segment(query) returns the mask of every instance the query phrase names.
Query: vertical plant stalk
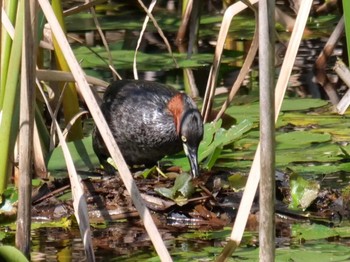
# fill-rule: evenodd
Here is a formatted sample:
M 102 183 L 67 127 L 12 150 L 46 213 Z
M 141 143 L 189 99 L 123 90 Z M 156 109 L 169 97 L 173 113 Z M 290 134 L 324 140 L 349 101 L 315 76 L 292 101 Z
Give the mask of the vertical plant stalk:
M 86 257 L 87 262 L 94 262 L 95 260 L 91 236 L 91 232 L 89 222 L 89 218 L 87 210 L 87 204 L 84 196 L 84 192 L 81 184 L 81 180 L 78 175 L 75 168 L 74 164 L 66 142 L 62 132 L 51 107 L 39 82 L 37 82 L 37 86 L 38 86 L 54 124 L 56 132 L 58 136 L 62 149 L 68 172 L 71 185 L 71 189 L 73 197 L 73 201 L 74 213 L 78 223 L 82 240 L 84 246 Z
M 75 85 L 74 83 L 68 83 L 66 89 L 64 93 L 63 102 L 63 110 L 65 119 L 65 123 L 69 123 L 69 121 L 80 111 L 78 97 Z M 53 37 L 53 42 L 55 53 L 56 60 L 59 67 L 62 71 L 69 71 L 69 66 L 67 62 L 64 57 L 55 37 Z M 70 140 L 78 139 L 83 137 L 83 132 L 81 119 L 78 119 L 71 129 L 71 131 L 68 136 Z M 52 6 L 56 16 L 61 26 L 65 32 L 64 22 L 62 13 L 61 0 L 52 0 Z
M 180 53 L 187 53 L 187 58 L 190 59 L 192 48 L 190 48 L 191 43 L 187 45 L 188 47 L 186 51 L 186 46 L 185 39 L 186 33 L 194 26 L 189 25 L 191 20 L 193 20 L 193 15 L 192 15 L 194 8 L 199 8 L 198 1 L 194 2 L 193 0 L 182 1 L 182 14 L 181 23 L 179 27 L 175 42 L 177 46 Z M 191 97 L 195 98 L 199 96 L 199 92 L 197 87 L 192 69 L 188 68 L 183 68 L 184 89 Z M 189 32 L 191 42 L 193 46 L 194 37 L 191 38 L 191 32 Z M 198 25 L 196 25 L 195 29 L 198 29 Z M 193 33 L 196 31 L 192 29 Z
M 225 261 L 228 256 L 230 256 L 239 245 L 241 241 L 246 225 L 251 208 L 257 189 L 260 179 L 260 160 L 261 146 L 259 142 L 256 152 L 244 191 L 236 218 L 233 229 L 231 233 L 230 240 L 216 261 Z M 296 56 L 306 24 L 312 4 L 312 0 L 304 0 L 301 4 L 296 20 L 295 26 L 293 30 L 283 63 L 281 68 L 280 75 L 277 81 L 275 92 L 275 121 L 276 123 L 281 107 L 289 79 L 295 60 Z
M 183 6 L 181 23 L 177 34 L 175 42 L 179 46 L 183 45 L 185 37 L 186 31 L 187 33 L 188 24 L 190 20 L 191 13 L 193 5 L 193 0 L 189 0 L 187 1 L 183 1 Z
M 222 116 L 232 101 L 234 97 L 239 89 L 249 71 L 256 55 L 258 49 L 259 43 L 258 39 L 259 41 L 258 18 L 258 11 L 256 7 L 252 6 L 249 7 L 254 11 L 255 17 L 255 30 L 252 42 L 246 58 L 241 68 L 238 76 L 236 80 L 231 88 L 230 92 L 226 100 L 215 118 L 215 121 L 218 121 Z
M 220 29 L 214 55 L 213 64 L 211 67 L 209 75 L 205 94 L 203 102 L 202 111 L 202 115 L 205 123 L 208 119 L 212 106 L 212 102 L 215 92 L 216 84 L 218 76 L 221 59 L 226 37 L 232 20 L 234 16 L 243 10 L 248 6 L 241 2 L 237 2 L 226 9 Z M 250 0 L 250 4 L 255 4 L 259 0 Z
M 12 42 L 12 40 L 9 34 L 5 30 L 1 32 L 2 43 L 1 41 L 1 68 L 0 75 L 1 73 L 0 96 L 0 111 L 2 110 L 4 101 L 5 92 L 7 87 L 6 86 L 7 77 L 10 61 L 10 57 Z M 6 10 L 9 22 L 14 25 L 16 18 L 18 4 L 18 0 L 13 0 L 11 1 L 7 1 Z
M 141 31 L 138 39 L 137 44 L 134 55 L 133 64 L 133 71 L 134 79 L 138 80 L 137 61 L 137 53 L 141 43 L 142 39 L 143 36 L 150 18 L 147 14 L 143 23 Z M 152 0 L 147 10 L 143 3 L 141 0 L 138 0 L 139 4 L 143 7 L 145 7 L 147 11 L 147 13 L 151 13 L 157 1 L 156 0 Z
M 344 19 L 345 24 L 345 28 L 346 40 L 347 46 L 348 60 L 350 64 L 350 1 L 346 0 L 344 0 L 342 1 L 343 5 Z
M 275 171 L 275 124 L 274 103 L 275 71 L 275 18 L 274 14 L 275 4 L 275 0 L 259 0 L 259 80 L 260 98 L 260 145 L 260 167 L 261 177 L 259 191 L 259 246 L 259 262 L 269 262 L 275 260 Z
M 12 154 L 14 145 L 18 130 L 18 84 L 20 67 L 23 36 L 23 11 L 20 7 L 17 14 L 14 39 L 12 44 L 7 77 L 5 85 L 6 87 L 2 110 L 2 118 L 0 126 L 0 143 L 1 147 L 0 154 L 0 196 L 4 191 L 7 184 L 7 178 L 10 171 L 10 167 L 12 166 Z
M 2 21 L 3 16 L 2 15 L 3 5 L 3 1 L 0 1 L 0 26 L 1 24 L 0 29 L 0 70 L 1 68 L 0 73 L 0 100 L 2 100 L 1 97 L 1 82 L 2 76 L 1 77 L 2 72 L 1 74 L 2 68 L 1 64 L 2 58 L 2 34 L 3 30 Z M 0 102 L 0 126 L 1 124 L 1 110 L 2 106 L 1 105 L 2 103 Z
M 112 54 L 111 54 L 109 46 L 105 36 L 103 32 L 96 14 L 95 8 L 96 7 L 92 6 L 90 7 L 90 11 L 93 17 L 95 25 L 100 36 L 104 46 L 107 52 L 108 57 L 108 61 L 109 61 L 108 65 L 111 70 L 113 74 L 113 80 L 122 79 L 121 77 L 115 69 L 115 66 L 114 66 Z M 90 0 L 87 0 L 87 3 L 91 3 Z
M 115 141 L 109 127 L 89 86 L 85 78 L 84 73 L 75 57 L 73 52 L 55 16 L 54 15 L 48 0 L 38 0 L 41 7 L 51 27 L 57 29 L 53 31 L 56 38 L 60 40 L 59 43 L 65 57 L 69 62 L 68 64 L 87 105 L 93 117 L 101 135 L 104 141 L 107 141 L 106 146 L 118 168 L 120 176 L 121 177 L 142 220 L 148 234 L 159 256 L 162 261 L 173 261 L 169 253 L 153 220 L 149 210 L 145 205 L 135 182 Z M 85 234 L 82 238 L 85 239 Z
M 333 69 L 344 83 L 345 83 L 348 88 L 348 90 L 343 97 L 339 102 L 336 107 L 338 113 L 340 114 L 344 114 L 348 108 L 350 104 L 350 71 L 346 65 L 340 60 L 339 59 L 336 63 L 336 64 Z
M 36 48 L 34 42 L 36 25 L 34 15 L 35 15 L 37 3 L 36 1 L 31 1 L 21 0 L 20 3 L 24 11 L 24 30 L 22 58 L 21 77 L 20 115 L 19 142 L 19 194 L 17 220 L 16 227 L 16 247 L 28 258 L 30 258 L 31 205 L 32 201 L 31 195 L 32 191 L 32 170 L 33 134 L 35 99 L 35 74 Z
M 156 0 L 152 0 L 152 1 L 149 8 L 147 8 L 141 0 L 138 0 L 138 2 L 143 9 L 146 13 L 147 14 L 139 37 L 137 46 L 135 50 L 133 66 L 134 75 L 135 79 L 138 79 L 136 65 L 136 61 L 138 49 L 145 30 L 149 20 L 150 18 L 158 32 L 158 33 L 162 39 L 166 46 L 169 54 L 170 54 L 175 65 L 176 65 L 177 68 L 178 66 L 177 62 L 174 56 L 170 45 L 169 42 L 163 32 L 158 23 L 154 17 L 151 12 L 152 11 L 155 4 L 156 4 Z M 136 71 L 136 75 L 135 77 L 135 73 Z
M 316 61 L 314 66 L 315 68 L 315 73 L 317 82 L 323 87 L 333 105 L 336 105 L 339 101 L 339 97 L 335 87 L 335 84 L 331 82 L 328 76 L 326 71 L 327 61 L 332 54 L 336 45 L 339 40 L 339 38 L 343 36 L 344 28 L 344 15 L 339 21 L 328 40 L 319 56 Z

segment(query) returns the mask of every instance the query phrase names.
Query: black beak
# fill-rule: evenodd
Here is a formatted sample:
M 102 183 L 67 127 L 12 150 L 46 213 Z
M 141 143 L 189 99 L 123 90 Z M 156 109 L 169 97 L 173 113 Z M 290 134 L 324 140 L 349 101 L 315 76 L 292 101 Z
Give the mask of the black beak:
M 188 157 L 191 169 L 192 178 L 198 177 L 199 175 L 198 159 L 197 155 L 198 151 L 198 148 L 190 148 L 185 144 L 183 144 L 184 150 L 187 157 Z

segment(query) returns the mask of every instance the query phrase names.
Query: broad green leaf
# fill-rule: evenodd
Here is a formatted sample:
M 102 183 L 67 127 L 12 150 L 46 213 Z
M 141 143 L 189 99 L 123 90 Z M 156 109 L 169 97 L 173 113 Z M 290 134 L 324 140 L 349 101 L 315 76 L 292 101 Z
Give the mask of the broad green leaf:
M 0 246 L 0 261 L 5 262 L 29 262 L 29 261 L 24 255 L 21 251 L 16 248 L 12 246 Z
M 338 231 L 339 228 L 331 228 L 323 225 L 317 224 L 295 224 L 293 225 L 292 226 L 292 236 L 297 239 L 310 240 L 321 239 L 325 239 L 330 237 L 339 236 L 341 235 Z M 345 227 L 347 234 L 342 233 L 342 237 L 349 237 L 350 233 L 349 227 Z
M 221 121 L 214 123 L 205 124 L 204 129 L 204 138 L 202 142 L 199 147 L 198 154 L 198 159 L 199 163 L 203 162 L 207 157 L 211 156 L 209 162 L 204 163 L 204 167 L 209 169 L 213 166 L 220 155 L 218 155 L 223 147 L 224 146 L 230 144 L 238 139 L 252 128 L 253 124 L 250 120 L 244 120 L 236 126 L 233 126 L 227 130 L 220 128 L 221 124 Z M 190 166 L 187 158 L 183 153 L 172 156 L 165 157 L 165 160 L 170 161 L 176 166 L 180 166 L 186 171 L 190 169 Z
M 1 230 L 0 231 L 0 241 L 2 241 L 5 237 L 6 239 L 7 233 Z
M 92 135 L 81 140 L 78 140 L 67 143 L 68 147 L 73 159 L 75 166 L 78 170 L 87 171 L 94 168 L 99 165 L 99 161 L 96 155 L 93 150 L 92 145 Z M 49 157 L 47 163 L 48 161 L 48 171 L 62 170 L 66 170 L 66 166 L 62 150 L 59 146 L 53 150 L 53 151 Z
M 144 178 L 148 178 L 149 175 L 156 171 L 156 166 L 151 167 L 153 168 L 149 168 L 145 169 L 142 173 L 142 175 Z
M 303 165 L 297 165 L 289 166 L 290 169 L 297 173 L 307 173 L 313 175 L 317 175 L 319 174 L 322 178 L 324 175 L 331 174 L 336 174 L 336 176 L 338 176 L 337 172 L 343 171 L 348 172 L 350 172 L 350 163 L 336 163 L 328 164 L 330 163 L 322 164 L 322 163 L 318 165 L 311 165 L 307 166 Z M 339 179 L 335 179 L 334 186 L 342 186 L 336 181 Z M 349 183 L 345 181 L 344 183 Z
M 318 143 L 327 142 L 331 140 L 331 135 L 329 134 L 319 134 L 307 131 L 295 131 L 293 132 L 283 133 L 276 136 L 276 148 L 279 149 L 292 149 L 290 148 L 300 149 L 310 145 L 313 143 Z
M 225 113 L 234 117 L 237 119 L 237 122 L 241 122 L 244 120 L 248 120 L 254 123 L 258 123 L 259 121 L 259 110 L 260 106 L 258 102 L 254 102 L 252 103 L 246 104 L 242 106 L 243 105 L 233 105 L 228 108 Z
M 11 203 L 13 204 L 14 203 L 18 201 L 18 192 L 17 188 L 13 185 L 9 185 L 4 192 L 3 195 L 5 199 L 6 200 L 7 200 Z
M 313 108 L 316 108 L 324 106 L 330 103 L 327 102 L 327 101 L 319 99 L 303 98 L 290 98 L 284 100 L 282 106 L 281 111 L 297 111 L 308 110 L 308 111 Z
M 190 175 L 186 173 L 182 173 L 184 174 L 179 175 L 175 180 L 174 186 L 171 188 L 155 188 L 155 191 L 161 195 L 174 201 L 179 205 L 183 205 L 187 203 L 188 198 L 191 196 L 194 191 L 194 188 L 192 183 L 192 179 Z
M 315 113 L 310 114 L 312 113 L 291 112 L 287 112 L 282 115 L 279 120 L 277 124 L 278 127 L 283 126 L 289 124 L 290 124 L 301 127 L 301 126 L 305 126 L 306 127 L 315 125 L 331 127 L 331 125 L 335 125 L 337 124 L 342 125 L 349 126 L 350 124 L 348 121 L 343 121 L 345 117 L 338 115 L 334 114 L 330 112 L 325 112 L 317 114 Z
M 206 159 L 203 163 L 202 165 L 204 169 L 209 170 L 213 169 L 212 168 L 215 164 L 220 156 L 221 153 L 223 149 L 221 146 L 219 146 L 214 149 L 214 150 Z
M 275 262 L 296 261 L 308 261 L 327 262 L 332 261 L 336 262 L 347 261 L 349 258 L 348 249 L 345 245 L 339 244 L 325 243 L 327 244 L 321 243 L 316 243 L 309 245 L 298 246 L 294 247 L 277 249 Z
M 171 189 L 162 187 L 160 188 L 155 188 L 155 192 L 156 192 L 165 197 L 173 200 L 174 198 L 174 193 L 173 189 Z
M 300 209 L 305 210 L 316 198 L 318 194 L 320 187 L 320 185 L 315 181 L 309 181 L 304 179 L 300 176 L 295 173 L 293 173 L 290 178 L 290 187 L 291 201 L 289 205 L 289 208 L 294 209 Z
M 304 165 L 307 163 L 312 163 L 316 164 L 327 163 L 334 161 L 338 161 L 341 160 L 341 156 L 339 156 L 340 150 L 337 145 L 333 144 L 322 143 L 322 144 L 309 145 L 309 146 L 305 145 L 301 145 L 298 147 L 289 148 L 285 149 L 280 149 L 276 151 L 276 160 L 277 166 L 285 166 L 292 163 L 300 163 Z M 293 146 L 292 144 L 288 146 Z
M 179 175 L 176 179 L 174 184 L 173 191 L 174 189 L 176 194 L 176 192 L 180 192 L 182 196 L 187 197 L 188 197 L 192 194 L 194 189 L 191 180 L 192 182 L 192 180 L 191 176 L 187 173 L 186 173 Z
M 228 177 L 228 180 L 231 188 L 236 192 L 244 190 L 246 183 L 248 177 L 245 175 L 240 174 L 239 172 Z
M 250 120 L 244 120 L 236 126 L 232 126 L 229 130 L 226 130 L 222 128 L 217 130 L 213 141 L 204 151 L 200 152 L 198 157 L 200 162 L 211 154 L 218 147 L 224 146 L 229 144 L 241 137 L 241 136 L 252 128 L 253 124 Z
M 153 71 L 167 70 L 177 68 L 196 68 L 211 65 L 213 58 L 213 54 L 209 53 L 193 54 L 189 60 L 186 53 L 173 53 L 174 58 L 176 59 L 177 65 L 175 64 L 171 55 L 167 53 L 154 53 L 150 54 L 141 52 L 137 52 L 137 68 L 140 70 L 155 70 Z M 100 47 L 89 48 L 83 47 L 79 47 L 73 50 L 78 60 L 82 60 L 81 65 L 84 68 L 108 68 L 108 54 L 104 48 Z M 112 57 L 114 58 L 113 62 L 117 69 L 132 69 L 135 52 L 134 50 L 128 50 L 114 49 L 112 48 L 110 52 Z M 222 63 L 228 63 L 232 61 L 232 57 L 227 58 L 223 57 Z

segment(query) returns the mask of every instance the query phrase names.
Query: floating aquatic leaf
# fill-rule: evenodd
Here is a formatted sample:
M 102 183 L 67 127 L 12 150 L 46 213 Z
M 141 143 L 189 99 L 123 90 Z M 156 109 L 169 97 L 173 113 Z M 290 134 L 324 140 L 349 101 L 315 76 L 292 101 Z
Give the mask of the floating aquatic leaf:
M 244 190 L 246 184 L 247 178 L 248 177 L 241 174 L 237 173 L 230 176 L 229 176 L 228 180 L 231 187 L 235 192 L 239 191 Z
M 345 160 L 350 160 L 350 155 L 346 149 L 344 147 L 340 146 L 340 150 L 342 151 L 343 155 L 342 156 L 344 160 L 347 159 Z
M 290 187 L 291 201 L 289 205 L 289 208 L 294 209 L 300 209 L 305 210 L 316 198 L 318 194 L 320 188 L 319 184 L 315 181 L 310 181 L 306 180 L 300 176 L 295 173 L 291 173 L 293 174 L 290 177 Z
M 8 202 L 12 204 L 18 201 L 18 191 L 16 187 L 12 185 L 11 185 L 9 186 L 8 186 L 5 190 L 3 194 L 3 196 Z M 0 206 L 1 208 L 1 204 Z
M 141 52 L 138 52 L 137 57 L 137 66 L 139 70 L 156 70 L 154 71 L 163 70 L 167 70 L 177 68 L 190 68 L 208 66 L 212 63 L 213 58 L 213 54 L 209 53 L 193 54 L 189 60 L 187 54 L 177 53 L 173 53 L 173 56 L 167 53 L 154 53 L 150 54 Z M 100 47 L 89 48 L 83 47 L 79 47 L 73 50 L 77 58 L 82 61 L 80 65 L 84 68 L 108 68 L 107 60 L 108 62 L 108 53 Z M 111 48 L 111 56 L 115 58 L 113 61 L 114 65 L 119 69 L 132 69 L 135 52 L 134 50 L 124 50 Z M 222 62 L 227 63 L 231 62 L 232 57 L 226 58 L 224 56 Z M 177 66 L 173 61 L 173 57 L 175 58 L 177 62 Z
M 295 224 L 297 225 L 292 225 L 292 236 L 296 238 L 297 239 L 310 240 L 319 239 L 323 239 L 334 236 L 338 235 L 336 231 L 331 229 L 331 228 L 326 226 L 315 224 Z
M 93 150 L 92 145 L 92 137 L 90 136 L 80 140 L 78 140 L 67 143 L 69 149 L 76 168 L 79 170 L 87 171 L 99 165 L 99 161 L 96 155 Z M 66 163 L 61 159 L 64 159 L 63 154 L 61 147 L 56 147 L 50 155 L 48 159 L 48 171 L 59 170 L 66 170 Z
M 174 201 L 179 205 L 183 205 L 187 203 L 188 198 L 191 196 L 194 191 L 194 189 L 191 176 L 187 173 L 182 173 L 184 174 L 179 175 L 175 180 L 174 186 L 171 188 L 155 188 L 155 191 L 161 195 Z
M 294 148 L 298 149 L 303 148 L 303 149 L 307 146 L 311 145 L 313 143 L 319 143 L 326 142 L 331 140 L 331 135 L 329 134 L 321 134 L 315 133 L 308 131 L 295 131 L 293 132 L 283 133 L 276 136 L 276 143 L 277 141 L 276 148 L 279 149 Z
M 309 110 L 314 108 L 318 108 L 326 105 L 330 103 L 325 100 L 308 98 L 299 99 L 301 98 L 290 98 L 284 100 L 282 106 L 281 111 L 294 111 Z

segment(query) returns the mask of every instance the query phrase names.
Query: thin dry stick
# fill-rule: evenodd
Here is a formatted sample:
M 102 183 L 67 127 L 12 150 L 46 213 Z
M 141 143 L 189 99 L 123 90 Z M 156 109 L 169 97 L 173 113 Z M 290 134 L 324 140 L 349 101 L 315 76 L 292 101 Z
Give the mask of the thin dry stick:
M 20 145 L 19 152 L 19 169 L 20 173 L 19 180 L 19 201 L 16 228 L 16 245 L 25 255 L 28 259 L 30 256 L 30 242 L 31 220 L 31 201 L 32 185 L 31 181 L 32 171 L 33 131 L 34 119 L 35 87 L 34 89 L 35 77 L 35 68 L 34 61 L 36 61 L 36 57 L 34 36 L 34 28 L 36 28 L 36 23 L 32 23 L 32 14 L 31 10 L 35 10 L 35 2 L 29 2 L 21 0 L 25 2 L 20 2 L 24 10 L 24 33 L 22 49 L 21 81 L 20 112 L 20 120 L 19 141 Z
M 291 37 L 281 69 L 280 75 L 276 84 L 275 97 L 275 122 L 277 120 L 282 104 L 286 89 L 300 43 L 306 24 L 312 3 L 312 0 L 304 0 L 301 5 Z M 260 178 L 260 144 L 259 142 L 256 152 L 242 198 L 231 235 L 230 240 L 231 240 L 228 246 L 224 248 L 223 253 L 230 255 L 239 245 L 242 238 L 249 214 L 257 189 Z M 216 261 L 224 261 L 227 257 L 221 258 Z
M 67 82 L 75 82 L 74 77 L 71 72 L 67 72 L 55 70 L 53 70 L 37 69 L 36 74 L 37 74 L 37 78 L 42 81 L 48 81 Z M 89 84 L 105 87 L 108 87 L 109 83 L 100 79 L 90 76 L 86 75 L 86 78 Z
M 133 62 L 133 69 L 134 79 L 138 80 L 137 63 L 136 64 L 137 57 L 137 53 L 141 43 L 143 35 L 144 35 L 150 16 L 147 15 L 145 18 L 137 43 L 135 50 Z M 147 10 L 147 13 L 151 13 L 156 3 L 156 0 L 152 0 Z M 142 1 L 140 0 L 138 0 L 139 4 L 143 7 L 145 7 Z
M 113 78 L 114 80 L 121 79 L 123 78 L 116 72 L 113 60 L 109 47 L 108 43 L 102 30 L 99 22 L 97 18 L 94 6 L 91 6 L 90 11 L 93 17 L 95 25 L 100 36 L 102 40 L 104 46 L 107 52 L 109 64 L 108 64 L 110 69 L 111 67 L 113 74 Z
M 344 17 L 342 16 L 332 33 L 319 56 L 318 57 L 315 63 L 315 66 L 317 70 L 322 70 L 322 74 L 326 67 L 326 62 L 333 52 L 335 46 L 339 40 L 339 38 L 343 35 L 344 29 Z M 317 80 L 322 84 L 323 84 L 322 80 Z
M 65 128 L 62 133 L 65 139 L 66 139 L 67 136 L 71 128 L 77 120 L 85 114 L 89 115 L 89 112 L 85 110 L 86 111 L 81 111 L 73 116 L 67 124 Z
M 101 135 L 114 161 L 118 167 L 119 173 L 141 218 L 149 236 L 159 256 L 162 261 L 173 261 L 165 245 L 148 209 L 143 202 L 141 195 L 124 159 L 114 139 L 111 131 L 101 111 L 92 91 L 91 91 L 85 78 L 84 73 L 75 57 L 66 37 L 57 20 L 48 0 L 38 0 L 41 6 L 47 20 L 53 30 L 54 34 L 67 61 L 76 81 L 82 95 L 93 117 Z
M 177 35 L 176 39 L 176 43 L 179 45 L 182 45 L 184 41 L 185 36 L 190 18 L 193 5 L 193 0 L 188 0 L 187 3 L 186 8 L 184 13 L 183 11 L 183 16 L 181 22 Z
M 79 5 L 64 11 L 63 14 L 64 16 L 68 16 L 74 14 L 79 13 L 86 10 L 90 9 L 90 8 L 95 6 L 99 4 L 102 4 L 109 1 L 107 0 L 94 0 L 96 1 L 91 1 L 87 3 Z
M 111 64 L 110 64 L 106 61 L 105 60 L 99 53 L 95 51 L 91 48 L 88 46 L 86 45 L 84 46 L 88 49 L 104 62 L 110 69 L 114 74 L 115 75 L 119 77 L 119 79 L 123 79 L 121 77 Z M 78 38 L 73 36 L 74 35 L 69 35 L 66 37 L 73 39 L 79 43 L 83 44 L 83 41 Z M 44 41 L 40 42 L 43 43 L 43 42 Z M 43 46 L 44 48 L 44 45 Z
M 54 109 L 53 115 L 54 119 L 57 119 L 57 116 L 60 110 L 64 94 L 65 91 L 67 86 L 67 83 L 65 83 L 63 87 L 59 97 L 57 101 L 55 111 Z M 54 122 L 51 123 L 50 134 L 50 142 L 49 149 L 50 151 L 54 149 L 56 142 L 56 135 L 55 137 L 56 130 L 56 126 Z
M 333 52 L 337 42 L 338 42 L 340 37 L 343 36 L 344 28 L 344 17 L 342 17 L 335 28 L 332 33 L 315 63 L 315 73 L 317 82 L 323 87 L 333 105 L 336 105 L 339 101 L 339 97 L 337 92 L 336 92 L 334 83 L 331 82 L 327 74 L 326 69 L 327 61 Z
M 206 89 L 206 91 L 203 103 L 202 111 L 202 115 L 205 122 L 207 121 L 211 110 L 212 102 L 215 93 L 215 89 L 219 70 L 221 59 L 222 54 L 226 37 L 232 20 L 234 16 L 243 10 L 248 6 L 241 2 L 237 2 L 229 7 L 225 12 L 220 30 L 219 32 L 217 44 L 215 50 L 213 64 L 210 71 Z M 259 0 L 251 0 L 250 3 L 254 4 Z
M 347 86 L 349 89 L 345 94 L 336 107 L 338 113 L 340 114 L 344 114 L 350 104 L 350 72 L 347 66 L 340 60 L 338 60 L 335 65 L 334 70 L 337 74 L 343 81 Z
M 246 58 L 237 78 L 230 91 L 229 95 L 227 99 L 222 106 L 216 117 L 214 121 L 218 121 L 222 116 L 232 101 L 235 95 L 239 89 L 246 76 L 247 75 L 256 55 L 258 48 L 259 44 L 258 43 L 259 38 L 258 35 L 258 25 L 257 12 L 256 8 L 253 6 L 252 10 L 254 11 L 256 24 L 255 25 L 255 30 L 252 42 Z
M 55 126 L 56 133 L 57 133 L 64 156 L 67 167 L 68 172 L 71 185 L 71 189 L 73 197 L 73 203 L 75 215 L 79 226 L 81 235 L 85 250 L 86 254 L 87 260 L 92 262 L 96 260 L 94 255 L 88 214 L 87 209 L 87 205 L 81 183 L 81 180 L 76 171 L 71 155 L 64 137 L 62 132 L 49 103 L 41 86 L 37 80 L 37 85 L 46 104 L 48 110 Z
M 33 156 L 34 162 L 35 174 L 41 178 L 47 178 L 47 172 L 46 163 L 44 155 L 43 146 L 41 145 L 41 141 L 39 136 L 39 132 L 37 127 L 37 123 L 35 122 L 34 126 L 33 143 Z
M 148 12 L 147 8 L 143 3 L 141 0 L 138 0 L 139 3 L 144 10 L 147 14 L 153 23 L 155 27 L 156 28 L 158 33 L 164 42 L 167 48 L 168 52 L 171 56 L 176 67 L 178 67 L 177 61 L 176 60 L 174 56 L 172 51 L 171 46 L 168 41 L 161 28 L 156 20 L 153 15 L 149 12 Z

